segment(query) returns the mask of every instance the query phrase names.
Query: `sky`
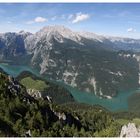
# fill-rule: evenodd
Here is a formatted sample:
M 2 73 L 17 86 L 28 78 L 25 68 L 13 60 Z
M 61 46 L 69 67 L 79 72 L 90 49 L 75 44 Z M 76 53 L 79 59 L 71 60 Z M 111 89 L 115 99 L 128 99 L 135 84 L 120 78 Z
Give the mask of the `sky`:
M 23 30 L 34 33 L 38 31 L 45 26 L 52 25 L 63 25 L 73 30 L 78 31 L 84 31 L 93 32 L 101 35 L 118 36 L 122 37 L 139 38 L 140 40 L 140 3 L 82 3 L 27 3 L 8 3 L 4 4 L 0 3 L 0 33 L 9 32 L 18 32 L 22 30 Z

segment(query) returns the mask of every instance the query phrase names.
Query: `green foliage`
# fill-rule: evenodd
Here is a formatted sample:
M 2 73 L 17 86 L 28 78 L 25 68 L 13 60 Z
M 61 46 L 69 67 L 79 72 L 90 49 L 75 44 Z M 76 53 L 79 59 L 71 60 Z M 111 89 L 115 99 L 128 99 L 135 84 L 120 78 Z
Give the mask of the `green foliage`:
M 30 77 L 26 77 L 27 78 L 23 78 L 21 81 L 22 86 L 23 85 L 28 89 L 35 89 L 41 91 L 42 91 L 49 86 L 47 85 L 46 84 L 44 81 L 39 80 L 35 80 Z
M 0 74 L 0 105 L 1 103 L 0 110 L 0 137 L 15 136 L 13 137 L 22 136 L 26 136 L 26 132 L 30 130 L 32 138 L 33 137 L 78 137 L 110 137 L 119 136 L 120 131 L 123 124 L 127 123 L 127 120 L 128 119 L 130 122 L 130 117 L 134 123 L 140 124 L 139 118 L 133 116 L 131 115 L 126 119 L 125 117 L 128 113 L 115 113 L 113 114 L 100 106 L 91 106 L 83 104 L 74 103 L 60 104 L 51 103 L 46 100 L 42 99 L 35 99 L 26 93 L 26 89 L 22 85 L 16 81 L 16 84 L 19 87 L 18 92 L 15 90 L 9 90 L 9 86 L 12 87 L 15 83 L 11 83 L 7 75 L 3 74 Z M 59 118 L 61 115 L 65 115 L 65 119 Z M 52 91 L 56 92 L 56 89 L 60 89 L 55 87 Z M 120 116 L 124 114 L 124 120 Z M 52 89 L 52 84 L 51 87 Z
M 140 118 L 135 118 L 131 121 L 137 125 L 140 125 Z
M 128 102 L 129 110 L 133 112 L 139 112 L 140 114 L 140 108 L 139 110 L 140 106 L 140 93 L 136 93 L 132 95 L 128 98 Z
M 120 133 L 121 128 L 121 124 L 120 126 L 117 122 L 114 122 L 112 123 L 106 128 L 101 131 L 97 132 L 96 131 L 94 135 L 96 136 L 94 137 L 118 137 Z
M 73 97 L 69 92 L 68 90 L 67 90 L 63 87 L 47 80 L 45 80 L 27 71 L 25 71 L 21 73 L 17 78 L 27 89 L 35 89 L 40 91 L 43 97 L 47 96 L 48 95 L 52 97 L 53 98 L 53 102 L 59 104 L 71 102 L 74 102 L 74 98 Z

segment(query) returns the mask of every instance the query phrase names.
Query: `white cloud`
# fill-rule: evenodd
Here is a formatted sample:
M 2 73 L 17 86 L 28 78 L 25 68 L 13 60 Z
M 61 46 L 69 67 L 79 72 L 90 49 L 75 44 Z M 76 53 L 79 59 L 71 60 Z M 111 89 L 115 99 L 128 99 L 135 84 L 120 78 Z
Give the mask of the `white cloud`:
M 43 22 L 47 21 L 47 19 L 43 17 L 37 17 L 33 20 L 36 22 Z
M 90 15 L 88 14 L 77 13 L 75 17 L 72 21 L 72 23 L 76 23 L 89 19 Z
M 127 31 L 127 32 L 131 33 L 136 32 L 136 29 L 135 29 L 131 27 L 132 28 L 128 28 Z
M 25 23 L 27 24 L 40 23 L 42 23 L 48 21 L 47 18 L 41 17 L 36 17 L 34 20 L 28 21 Z

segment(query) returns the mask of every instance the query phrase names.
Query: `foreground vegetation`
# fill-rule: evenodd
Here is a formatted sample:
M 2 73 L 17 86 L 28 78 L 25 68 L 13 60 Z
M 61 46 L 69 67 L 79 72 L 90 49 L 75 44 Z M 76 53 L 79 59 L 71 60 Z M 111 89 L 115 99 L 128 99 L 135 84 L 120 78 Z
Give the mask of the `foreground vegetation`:
M 50 101 L 44 97 L 39 99 L 35 99 L 27 93 L 25 85 L 27 81 L 29 81 L 34 84 L 30 86 L 41 83 L 38 80 L 37 83 L 34 83 L 36 79 L 34 79 L 33 75 L 29 77 L 29 73 L 25 76 L 25 72 L 22 76 L 18 77 L 18 80 L 23 82 L 24 86 L 17 81 L 13 78 L 3 73 L 0 73 L 0 105 L 1 103 L 0 110 L 0 137 L 10 137 L 12 136 L 17 137 L 17 136 L 21 137 L 25 137 L 29 136 L 34 137 L 89 137 L 115 137 L 119 136 L 121 128 L 127 121 L 133 121 L 140 125 L 139 114 L 130 114 L 128 112 L 124 113 L 123 112 L 117 113 L 112 113 L 100 106 L 91 106 L 83 104 L 79 104 L 75 102 L 67 102 L 59 104 Z M 53 84 L 48 82 L 44 82 L 47 86 L 42 87 L 47 91 L 53 92 L 57 95 L 61 94 L 62 88 L 56 85 L 52 86 Z M 24 82 L 20 79 L 24 78 Z M 28 77 L 27 80 L 25 77 Z
M 135 93 L 128 98 L 128 101 L 129 109 L 135 112 L 140 112 L 140 93 L 138 92 L 136 93 Z

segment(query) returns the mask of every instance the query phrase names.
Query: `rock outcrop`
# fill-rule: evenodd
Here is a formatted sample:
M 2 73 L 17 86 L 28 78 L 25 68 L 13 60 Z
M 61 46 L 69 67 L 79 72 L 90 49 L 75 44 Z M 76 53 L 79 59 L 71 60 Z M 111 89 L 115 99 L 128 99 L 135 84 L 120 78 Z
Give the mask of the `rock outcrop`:
M 42 98 L 41 92 L 39 90 L 31 89 L 27 89 L 27 93 L 31 96 L 35 98 L 35 99 Z
M 140 127 L 136 127 L 135 123 L 128 123 L 128 125 L 126 125 L 122 126 L 121 133 L 120 132 L 120 137 L 140 137 Z

